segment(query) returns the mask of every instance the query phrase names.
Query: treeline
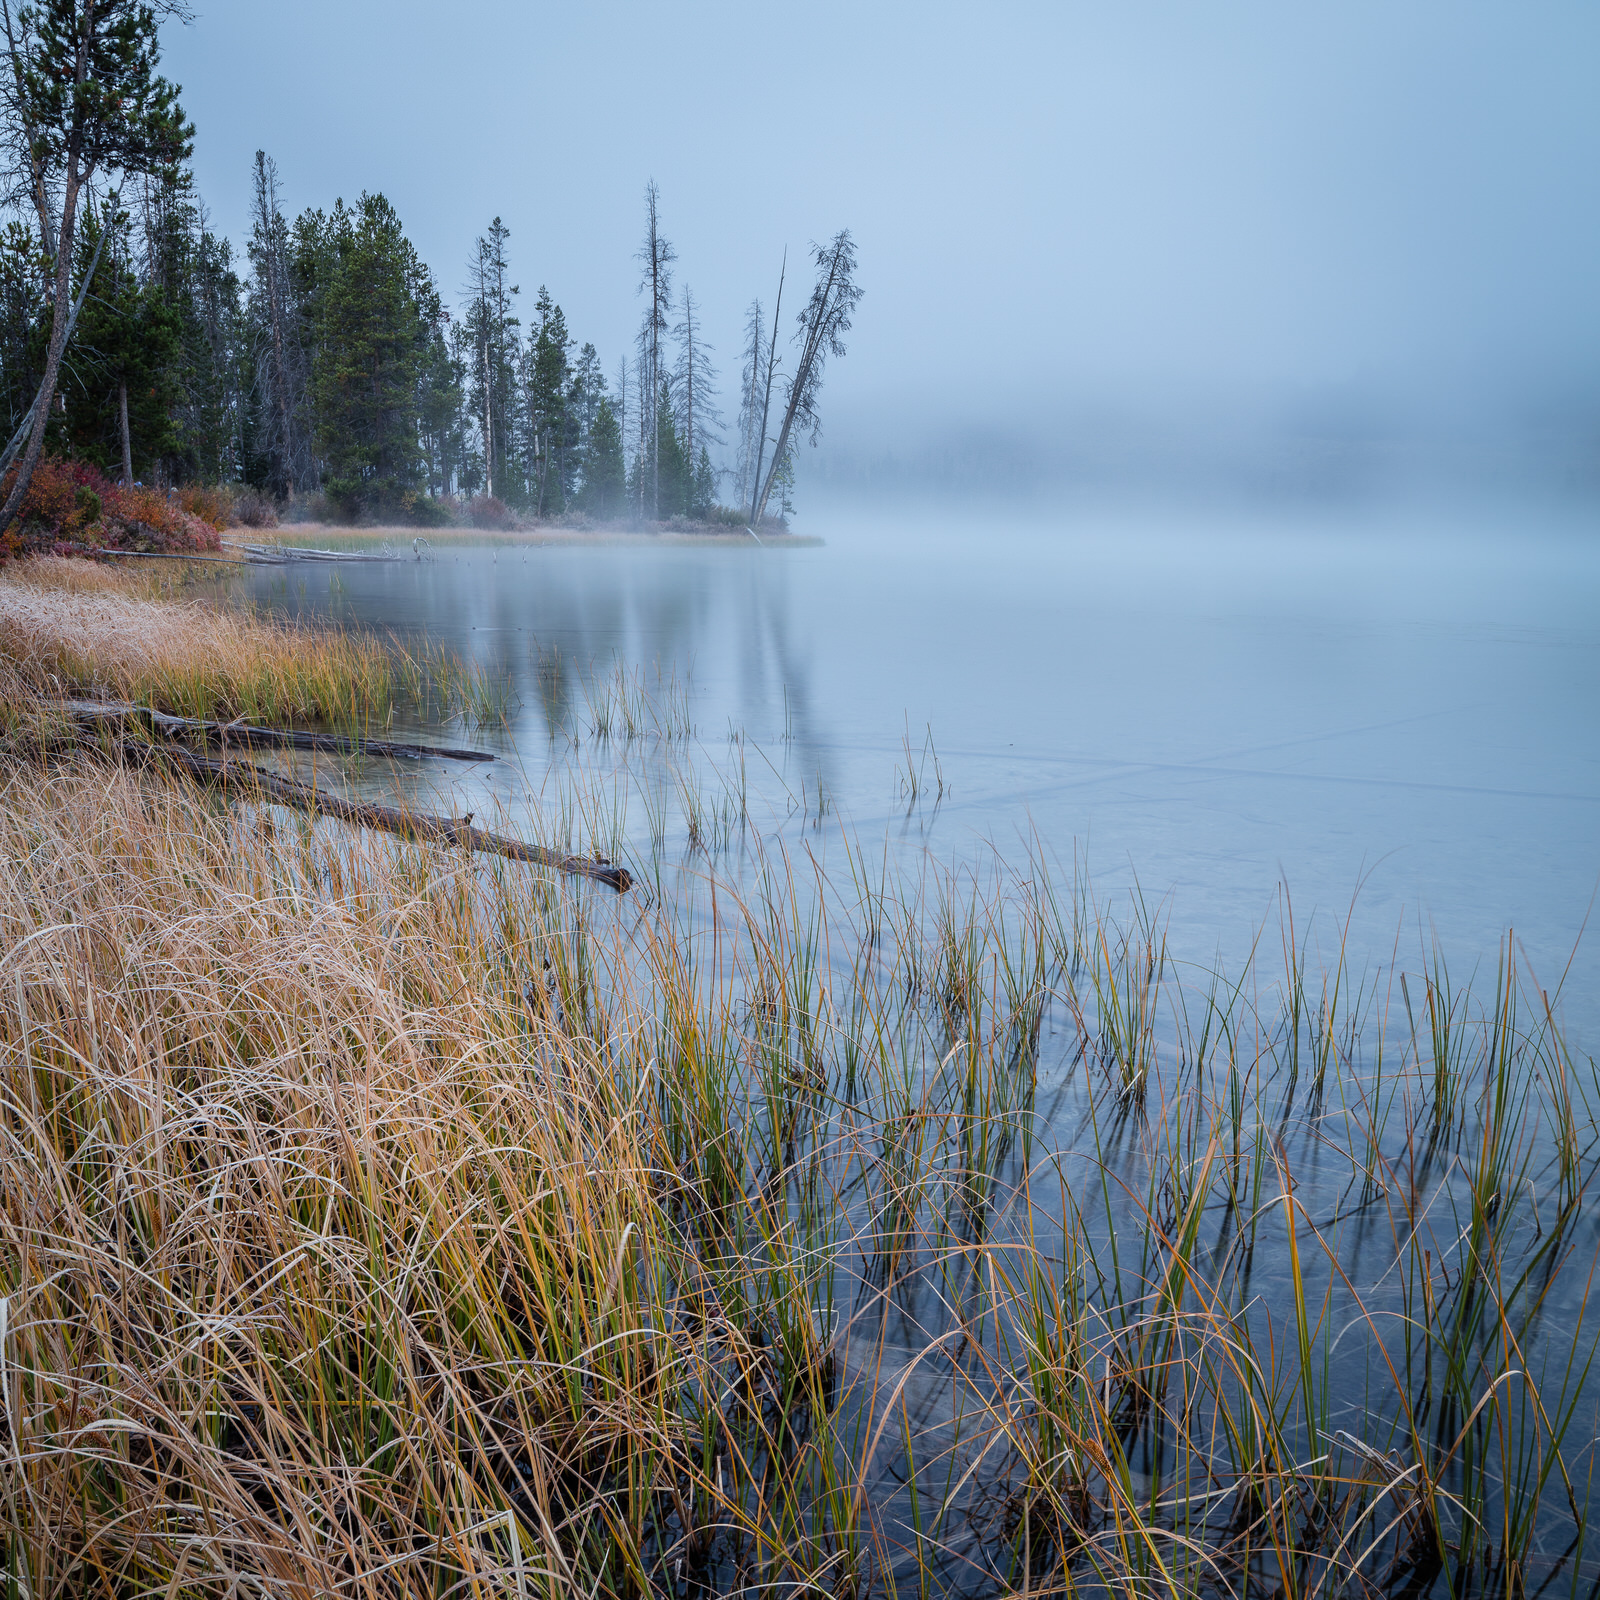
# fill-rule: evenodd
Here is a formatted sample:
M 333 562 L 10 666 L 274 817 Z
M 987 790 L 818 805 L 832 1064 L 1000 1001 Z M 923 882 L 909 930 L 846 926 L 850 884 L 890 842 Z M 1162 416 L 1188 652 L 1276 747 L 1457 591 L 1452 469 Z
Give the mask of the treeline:
M 158 12 L 139 0 L 54 0 L 45 8 L 0 1 L 5 67 L 0 79 L 11 214 L 0 229 L 0 402 L 11 443 L 0 454 L 6 489 L 0 527 L 19 514 L 38 460 L 53 456 L 122 483 L 251 485 L 282 504 L 317 502 L 335 516 L 443 522 L 462 497 L 481 497 L 534 517 L 581 511 L 600 519 L 759 518 L 768 508 L 788 510 L 795 443 L 817 427 L 816 389 L 860 295 L 849 233 L 813 250 L 818 285 L 781 341 L 783 275 L 769 330 L 759 304 L 751 304 L 732 439 L 718 405 L 718 376 L 693 292 L 674 280 L 676 253 L 663 232 L 657 186 L 647 185 L 639 263 L 643 313 L 635 343 L 608 375 L 593 342 L 579 342 L 546 287 L 524 302 L 511 270 L 509 229 L 496 217 L 470 247 L 454 311 L 383 193 L 289 214 L 273 159 L 259 151 L 252 170 L 250 235 L 241 252 L 212 227 L 189 166 L 195 135 L 159 65 Z

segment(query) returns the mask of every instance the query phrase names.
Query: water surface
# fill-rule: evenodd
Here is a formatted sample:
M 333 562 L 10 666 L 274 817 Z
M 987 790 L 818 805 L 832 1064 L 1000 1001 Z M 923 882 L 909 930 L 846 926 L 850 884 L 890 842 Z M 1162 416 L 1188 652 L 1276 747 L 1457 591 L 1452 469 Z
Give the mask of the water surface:
M 332 616 L 447 644 L 511 682 L 511 726 L 476 736 L 512 759 L 491 769 L 427 773 L 457 807 L 482 811 L 491 795 L 517 808 L 562 762 L 630 773 L 623 827 L 635 851 L 660 827 L 681 857 L 687 826 L 678 774 L 693 769 L 708 796 L 727 793 L 744 735 L 743 787 L 752 825 L 825 851 L 840 826 L 904 855 L 927 850 L 943 862 L 1017 855 L 1033 833 L 1068 866 L 1084 861 L 1102 898 L 1136 884 L 1168 910 L 1174 944 L 1192 956 L 1241 955 L 1264 922 L 1276 926 L 1283 886 L 1326 950 L 1351 914 L 1352 946 L 1362 961 L 1383 962 L 1437 934 L 1452 961 L 1468 969 L 1514 927 L 1547 988 L 1561 978 L 1600 877 L 1600 545 L 1585 510 L 1505 505 L 1260 511 L 1082 509 L 1049 517 L 830 515 L 808 521 L 822 549 L 440 546 L 434 560 L 253 571 L 254 597 L 280 610 Z M 586 684 L 622 661 L 669 700 L 673 683 L 687 686 L 691 742 L 596 740 Z M 1563 1000 L 1568 1024 L 1593 1038 L 1595 961 L 1581 945 Z

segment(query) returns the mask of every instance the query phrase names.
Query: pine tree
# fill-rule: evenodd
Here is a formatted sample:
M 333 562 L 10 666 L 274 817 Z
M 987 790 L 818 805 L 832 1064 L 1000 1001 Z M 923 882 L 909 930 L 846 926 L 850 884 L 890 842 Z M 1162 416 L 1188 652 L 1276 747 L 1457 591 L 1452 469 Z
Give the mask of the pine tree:
M 722 417 L 716 406 L 716 371 L 711 359 L 712 347 L 705 340 L 700 327 L 699 308 L 689 288 L 685 285 L 682 298 L 682 318 L 672 331 L 680 348 L 673 375 L 676 423 L 686 459 L 694 461 L 701 444 L 722 443 Z
M 424 458 L 426 485 L 430 494 L 451 494 L 460 482 L 465 457 L 464 420 L 462 414 L 467 366 L 444 330 L 450 326 L 450 314 L 439 303 L 436 293 L 424 318 L 427 328 L 419 375 L 417 403 L 420 447 Z
M 253 379 L 252 343 L 244 309 L 243 284 L 234 268 L 231 243 L 209 230 L 205 207 L 195 194 L 192 173 L 174 170 L 145 178 L 139 188 L 138 208 L 143 224 L 144 283 L 164 294 L 177 322 L 178 347 L 173 375 L 172 436 L 167 453 L 153 466 L 156 478 L 173 483 L 239 480 L 245 476 L 252 452 L 246 447 L 248 392 Z
M 156 173 L 180 166 L 190 155 L 194 131 L 178 105 L 176 87 L 160 76 L 156 8 L 146 0 L 53 0 L 4 12 L 8 77 L 4 111 L 12 144 L 25 155 L 22 188 L 37 212 L 41 244 L 51 260 L 50 332 L 25 434 L 13 435 L 21 463 L 0 515 L 0 531 L 9 526 L 28 491 L 53 415 L 58 381 L 75 315 L 72 290 L 78 210 L 98 176 Z
M 702 444 L 695 464 L 689 500 L 689 516 L 701 520 L 709 520 L 716 505 L 717 475 L 713 467 L 707 447 Z
M 638 336 L 639 433 L 641 458 L 640 488 L 641 510 L 658 519 L 671 513 L 664 509 L 660 463 L 657 448 L 662 433 L 656 411 L 664 396 L 669 409 L 668 378 L 662 345 L 668 333 L 671 298 L 671 268 L 677 254 L 661 233 L 659 221 L 659 192 L 653 178 L 645 189 L 647 230 L 637 255 L 642 267 L 638 292 L 649 296 Z
M 287 498 L 316 485 L 317 470 L 312 451 L 312 425 L 306 409 L 311 355 L 308 347 L 325 219 L 320 211 L 303 213 L 292 232 L 282 212 L 277 169 L 271 158 L 258 149 L 255 159 L 250 257 L 253 279 L 249 308 L 254 331 L 252 367 L 256 383 L 256 448 L 264 462 L 266 484 Z
M 592 343 L 585 342 L 571 367 L 566 396 L 568 450 L 565 463 L 564 490 L 569 501 L 575 497 L 586 472 L 586 462 L 599 403 L 607 396 L 607 382 L 602 370 L 599 355 Z
M 509 266 L 506 248 L 511 233 L 497 216 L 475 245 L 468 269 L 466 324 L 472 347 L 468 368 L 468 390 L 478 436 L 484 493 L 515 502 L 525 502 L 526 490 L 517 438 L 520 408 L 517 362 L 520 321 L 511 314 L 512 302 L 521 289 L 508 283 Z
M 667 385 L 663 382 L 659 390 L 656 409 L 656 432 L 654 456 L 654 472 L 659 513 L 657 521 L 688 514 L 692 487 L 692 470 L 678 435 Z
M 567 406 L 570 369 L 568 353 L 570 342 L 563 313 L 542 285 L 536 304 L 538 323 L 529 340 L 525 389 L 525 424 L 532 502 L 539 516 L 557 515 L 565 509 L 568 487 L 568 426 Z
M 606 397 L 602 396 L 598 403 L 586 450 L 584 478 L 579 503 L 598 518 L 615 517 L 622 508 L 627 491 L 622 434 L 618 419 Z
M 317 444 L 328 471 L 328 496 L 347 513 L 408 510 L 407 493 L 416 491 L 422 468 L 416 402 L 428 341 L 427 300 L 433 293 L 431 279 L 404 235 L 400 220 L 384 196 L 364 193 L 354 209 L 338 204 L 329 220 L 331 263 L 321 302 L 312 390 L 317 416 Z
M 0 414 L 6 437 L 10 437 L 24 420 L 33 402 L 42 369 L 49 303 L 45 295 L 49 261 L 33 228 L 13 219 L 0 234 Z
M 132 266 L 132 236 L 127 213 L 107 206 L 99 214 L 87 209 L 78 242 L 81 272 L 87 272 L 102 230 L 107 232 L 65 368 L 70 401 L 58 421 L 60 441 L 69 451 L 126 482 L 155 475 L 154 466 L 174 451 L 178 440 L 172 415 L 182 394 L 177 379 L 181 348 L 179 319 L 160 285 L 140 281 Z
M 817 276 L 811 297 L 796 319 L 798 328 L 795 338 L 798 349 L 793 376 L 788 381 L 784 411 L 775 442 L 771 467 L 752 508 L 751 524 L 756 526 L 774 489 L 783 484 L 783 503 L 787 514 L 793 469 L 792 453 L 796 428 L 809 432 L 814 446 L 821 433 L 818 399 L 827 357 L 841 358 L 845 353 L 843 336 L 852 326 L 852 316 L 864 292 L 856 282 L 856 250 L 849 230 L 841 230 L 828 245 L 811 247 Z
M 741 397 L 737 428 L 738 443 L 735 472 L 736 505 L 746 509 L 752 502 L 760 452 L 758 448 L 763 426 L 763 412 L 767 387 L 767 350 L 763 311 L 758 298 L 748 306 L 741 371 Z

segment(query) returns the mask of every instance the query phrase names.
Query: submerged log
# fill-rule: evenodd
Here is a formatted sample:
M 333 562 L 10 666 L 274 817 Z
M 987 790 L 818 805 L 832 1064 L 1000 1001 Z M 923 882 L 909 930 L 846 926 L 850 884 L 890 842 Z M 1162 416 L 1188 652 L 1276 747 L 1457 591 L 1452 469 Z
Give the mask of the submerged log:
M 442 843 L 553 869 L 600 882 L 623 894 L 632 886 L 628 870 L 610 863 L 565 854 L 472 826 L 471 817 L 455 819 L 371 803 L 347 801 L 306 784 L 268 772 L 250 762 L 205 756 L 177 744 L 154 745 L 124 740 L 121 748 L 134 760 L 165 763 L 202 782 L 256 798 L 420 842 Z
M 71 700 L 63 705 L 83 725 L 137 725 L 152 735 L 173 738 L 197 736 L 226 747 L 231 744 L 246 748 L 279 748 L 350 755 L 377 756 L 414 760 L 436 757 L 462 761 L 494 761 L 493 753 L 469 748 L 438 747 L 382 740 L 352 739 L 339 735 L 259 726 L 238 721 L 222 723 L 171 715 L 129 703 Z

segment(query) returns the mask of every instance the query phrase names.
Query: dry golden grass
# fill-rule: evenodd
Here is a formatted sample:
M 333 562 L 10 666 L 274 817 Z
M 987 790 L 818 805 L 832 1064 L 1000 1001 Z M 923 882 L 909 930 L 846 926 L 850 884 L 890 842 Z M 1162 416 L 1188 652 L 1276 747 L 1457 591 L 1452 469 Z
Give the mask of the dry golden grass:
M 637 1460 L 660 1433 L 662 1353 L 653 1350 L 636 1264 L 653 1253 L 653 1181 L 631 1109 L 585 1061 L 583 1043 L 530 1015 L 517 973 L 541 972 L 564 913 L 559 896 L 514 892 L 491 922 L 474 912 L 465 861 L 269 830 L 212 808 L 190 791 L 94 766 L 45 775 L 31 768 L 0 768 L 0 1170 L 0 1271 L 5 1275 L 3 1496 L 6 1578 L 28 1596 L 267 1593 L 290 1596 L 437 1594 L 448 1578 L 477 1593 L 572 1594 L 561 1551 L 585 1544 L 572 1512 L 572 1472 L 606 1468 L 623 1439 Z
M 0 755 L 0 1571 L 10 1597 L 340 1597 L 942 1594 L 1292 1597 L 1519 1594 L 1593 1559 L 1573 1446 L 1595 1403 L 1584 1289 L 1600 1266 L 1586 1209 L 1600 1142 L 1600 1077 L 1566 1050 L 1550 1001 L 1506 946 L 1489 1005 L 1453 990 L 1438 961 L 1395 1000 L 1338 966 L 1318 975 L 1291 936 L 1281 976 L 1179 974 L 1142 906 L 1121 928 L 1077 885 L 1058 896 L 1041 853 L 1018 878 L 917 877 L 852 856 L 850 891 L 756 854 L 742 885 L 657 875 L 657 900 L 594 903 L 543 874 L 220 803 L 151 769 L 132 774 L 85 753 L 39 764 Z M 212 694 L 284 673 L 304 634 L 52 569 L 0 579 L 0 702 L 21 717 L 71 670 L 106 692 Z M 622 673 L 590 714 L 671 728 Z M 330 660 L 363 662 L 367 645 L 330 637 Z
M 203 601 L 151 597 L 176 580 L 142 573 L 126 574 L 85 562 L 46 558 L 25 563 L 0 576 L 0 657 L 34 693 L 50 696 L 99 696 L 142 703 L 179 715 L 276 721 L 307 719 L 360 723 L 386 715 L 392 695 L 392 656 L 377 640 L 354 634 L 292 626 L 230 611 Z

